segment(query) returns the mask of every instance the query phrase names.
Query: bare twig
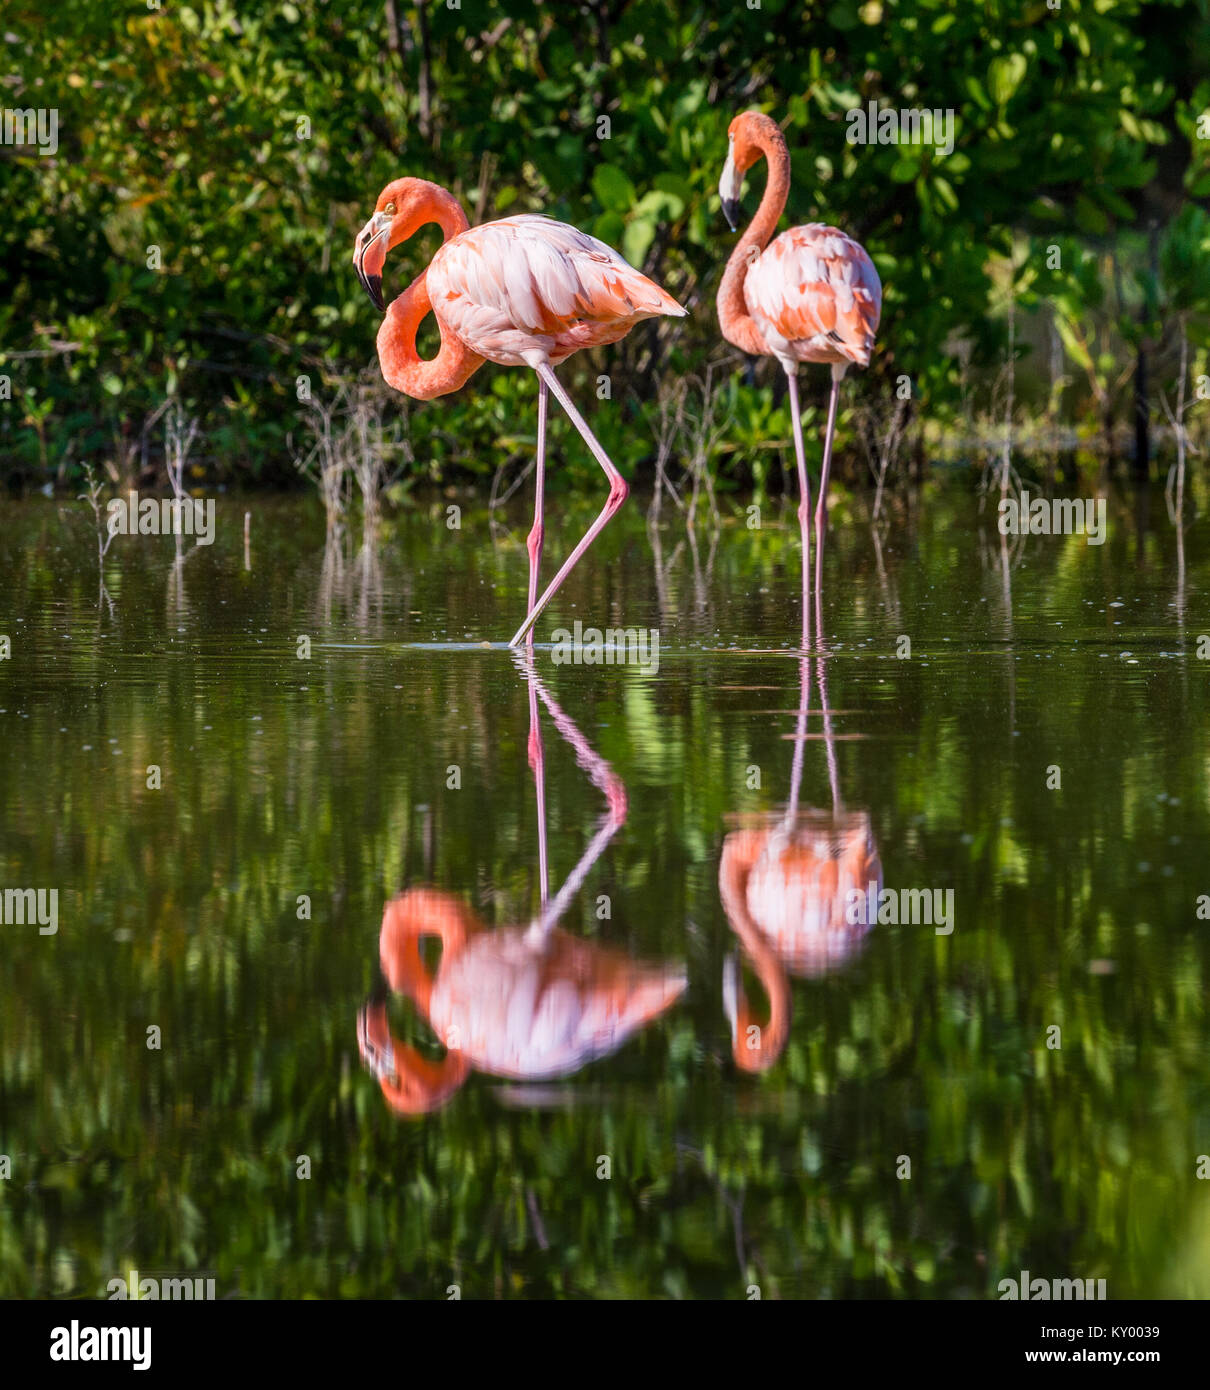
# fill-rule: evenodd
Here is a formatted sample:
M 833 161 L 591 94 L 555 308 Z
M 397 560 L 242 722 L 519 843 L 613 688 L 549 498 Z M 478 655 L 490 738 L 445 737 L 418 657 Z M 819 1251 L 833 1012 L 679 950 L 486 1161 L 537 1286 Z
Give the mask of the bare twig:
M 96 530 L 98 561 L 98 580 L 104 592 L 103 564 L 110 545 L 116 533 L 107 528 L 103 519 L 101 502 L 102 486 L 97 478 L 91 462 L 85 462 L 84 467 L 86 479 L 86 491 L 79 495 L 80 499 L 88 502 L 93 512 Z

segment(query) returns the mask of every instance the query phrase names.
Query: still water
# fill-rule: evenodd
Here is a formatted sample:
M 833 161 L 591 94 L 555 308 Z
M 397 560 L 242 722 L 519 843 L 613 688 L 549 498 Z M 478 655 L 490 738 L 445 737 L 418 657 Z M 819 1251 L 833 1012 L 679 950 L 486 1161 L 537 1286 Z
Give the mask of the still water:
M 543 617 L 532 670 L 502 646 L 525 613 L 527 516 L 467 510 L 451 530 L 444 498 L 390 517 L 375 548 L 330 544 L 310 502 L 219 499 L 217 541 L 175 563 L 171 539 L 118 538 L 99 594 L 92 527 L 78 503 L 0 503 L 0 631 L 12 644 L 0 667 L 0 887 L 57 890 L 57 931 L 5 920 L 0 984 L 0 1294 L 96 1297 L 126 1271 L 211 1277 L 222 1296 L 595 1297 L 990 1297 L 1017 1275 L 1106 1279 L 1108 1295 L 1210 1296 L 1210 1185 L 1196 1176 L 1210 1143 L 1209 928 L 1197 898 L 1210 892 L 1210 665 L 1196 650 L 1209 625 L 1210 526 L 1191 521 L 1181 557 L 1161 499 L 1111 501 L 1108 542 L 1038 536 L 1005 544 L 966 488 L 920 496 L 877 531 L 838 508 L 827 554 L 822 651 L 800 660 L 798 542 L 792 512 L 688 534 L 673 515 L 653 535 L 633 499 Z M 555 664 L 550 634 L 575 622 L 657 630 L 659 666 Z M 547 574 L 592 519 L 592 502 L 548 511 Z

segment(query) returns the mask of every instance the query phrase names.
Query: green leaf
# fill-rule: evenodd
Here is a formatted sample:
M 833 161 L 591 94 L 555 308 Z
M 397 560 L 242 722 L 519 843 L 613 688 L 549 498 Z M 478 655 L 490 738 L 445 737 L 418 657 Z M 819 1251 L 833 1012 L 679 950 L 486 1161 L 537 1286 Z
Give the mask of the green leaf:
M 592 178 L 592 188 L 601 204 L 606 210 L 625 214 L 633 207 L 636 197 L 635 189 L 629 177 L 617 166 L 602 164 L 595 169 Z
M 624 257 L 636 268 L 640 269 L 657 231 L 655 220 L 645 217 L 636 217 L 627 224 L 623 237 L 622 249 Z
M 1108 229 L 1108 217 L 1086 194 L 1080 193 L 1076 199 L 1074 209 L 1076 222 L 1079 228 L 1088 234 L 1096 236 L 1104 235 Z
M 935 175 L 932 179 L 932 186 L 943 205 L 953 212 L 958 206 L 958 200 L 950 183 L 945 178 Z
M 624 219 L 617 213 L 608 211 L 600 216 L 593 225 L 592 234 L 611 247 L 616 247 L 623 237 L 625 229 Z
M 692 201 L 693 196 L 691 186 L 688 179 L 672 173 L 661 173 L 656 175 L 652 182 L 654 188 L 677 197 L 687 204 Z
M 989 66 L 988 84 L 994 101 L 1001 107 L 1005 106 L 1017 90 L 1026 73 L 1027 67 L 1026 57 L 1019 53 L 995 58 Z
M 1069 356 L 1086 371 L 1091 370 L 1093 365 L 1091 356 L 1082 341 L 1078 338 L 1072 325 L 1060 312 L 1056 312 L 1054 321 L 1056 329 Z
M 681 197 L 659 190 L 655 190 L 646 194 L 639 202 L 636 209 L 636 215 L 650 217 L 656 221 L 676 221 L 683 215 L 685 204 Z
M 964 84 L 971 97 L 985 110 L 991 110 L 992 104 L 985 90 L 976 77 L 972 75 L 967 75 L 964 80 Z

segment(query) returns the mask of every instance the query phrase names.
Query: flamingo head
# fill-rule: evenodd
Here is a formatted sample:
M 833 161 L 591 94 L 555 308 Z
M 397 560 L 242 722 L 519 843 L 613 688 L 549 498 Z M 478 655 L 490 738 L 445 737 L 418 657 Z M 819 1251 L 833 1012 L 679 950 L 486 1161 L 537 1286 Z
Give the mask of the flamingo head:
M 421 179 L 402 178 L 393 181 L 384 188 L 377 201 L 374 213 L 357 236 L 353 256 L 353 262 L 358 276 L 374 304 L 381 312 L 385 307 L 382 291 L 382 272 L 388 250 L 415 231 L 414 211 L 420 189 L 427 186 Z M 409 220 L 414 222 L 410 231 L 401 230 Z
M 363 1065 L 378 1080 L 388 1079 L 394 1082 L 397 1078 L 394 1039 L 389 1030 L 385 1002 L 381 996 L 376 996 L 366 1003 L 357 1016 L 357 1035 L 359 1051 Z
M 743 986 L 740 959 L 734 954 L 725 959 L 723 977 L 723 998 L 724 1010 L 731 1029 L 733 1058 L 739 1070 L 752 1074 L 759 1074 L 770 1069 L 781 1056 L 788 1040 L 790 1019 L 789 998 L 783 971 L 771 954 L 762 952 L 762 963 L 770 980 L 770 1017 L 765 1025 L 758 1024 Z
M 744 173 L 772 146 L 784 142 L 780 129 L 771 118 L 758 111 L 749 110 L 735 117 L 728 130 L 728 156 L 720 179 L 719 192 L 723 212 L 732 231 L 737 230 L 741 211 L 740 196 Z
M 389 1030 L 385 999 L 379 996 L 371 999 L 359 1013 L 357 1023 L 358 1046 L 363 1065 L 378 1080 L 385 1099 L 397 1113 L 407 1116 L 420 1116 L 441 1108 L 464 1082 L 469 1072 L 469 1064 L 461 1055 L 451 1052 L 439 1061 L 426 1058 L 414 1048 L 398 1043 Z
M 404 177 L 389 182 L 378 197 L 373 214 L 356 238 L 352 261 L 360 280 L 376 307 L 381 311 L 385 306 L 382 290 L 382 274 L 386 256 L 391 249 L 410 238 L 421 226 L 436 221 L 449 236 L 466 229 L 468 224 L 464 213 L 456 199 L 440 186 L 423 179 Z

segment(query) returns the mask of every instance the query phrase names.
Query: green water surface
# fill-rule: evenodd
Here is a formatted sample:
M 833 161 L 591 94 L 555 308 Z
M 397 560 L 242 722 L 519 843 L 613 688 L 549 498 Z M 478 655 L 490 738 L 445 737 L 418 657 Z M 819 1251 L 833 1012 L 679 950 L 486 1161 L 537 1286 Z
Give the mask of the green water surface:
M 1210 1181 L 1198 1181 L 1198 1156 L 1210 1152 L 1210 927 L 1197 899 L 1210 893 L 1210 662 L 1196 652 L 1210 626 L 1208 522 L 1189 523 L 1182 557 L 1161 501 L 1112 500 L 1108 542 L 1041 536 L 1002 546 L 991 509 L 960 488 L 916 497 L 877 532 L 839 511 L 827 551 L 822 668 L 832 739 L 813 688 L 803 746 L 802 805 L 868 815 L 887 886 L 954 890 L 954 930 L 880 925 L 842 968 L 792 983 L 793 1023 L 785 1054 L 759 1078 L 736 1069 L 724 1003 L 723 968 L 737 947 L 717 886 L 721 845 L 735 815 L 779 812 L 789 794 L 800 695 L 798 538 L 792 511 L 687 534 L 673 512 L 653 540 L 635 496 L 539 623 L 535 671 L 546 691 L 625 786 L 629 812 L 562 918 L 567 932 L 687 971 L 683 998 L 611 1056 L 536 1087 L 475 1073 L 439 1111 L 413 1120 L 394 1115 L 358 1058 L 357 1012 L 376 985 L 382 903 L 403 887 L 430 884 L 467 902 L 489 927 L 528 923 L 540 904 L 528 678 L 504 645 L 525 612 L 527 515 L 464 510 L 454 530 L 443 498 L 390 517 L 375 547 L 330 542 L 310 500 L 217 501 L 217 541 L 176 563 L 170 538 L 115 540 L 98 595 L 95 542 L 80 503 L 0 503 L 0 632 L 12 641 L 0 668 L 0 886 L 58 889 L 58 932 L 0 924 L 0 1219 L 0 1295 L 98 1296 L 126 1270 L 214 1276 L 220 1296 L 542 1297 L 869 1296 L 996 1298 L 998 1281 L 1019 1274 L 1106 1279 L 1109 1296 L 1210 1296 Z M 605 801 L 541 705 L 551 891 L 569 874 L 599 826 Z M 555 665 L 550 633 L 575 621 L 658 630 L 659 667 Z M 551 504 L 545 574 L 570 549 L 599 499 Z M 434 1057 L 441 1049 L 412 1007 L 392 1001 L 392 1027 Z M 758 1013 L 765 1002 L 750 970 L 741 977 Z

